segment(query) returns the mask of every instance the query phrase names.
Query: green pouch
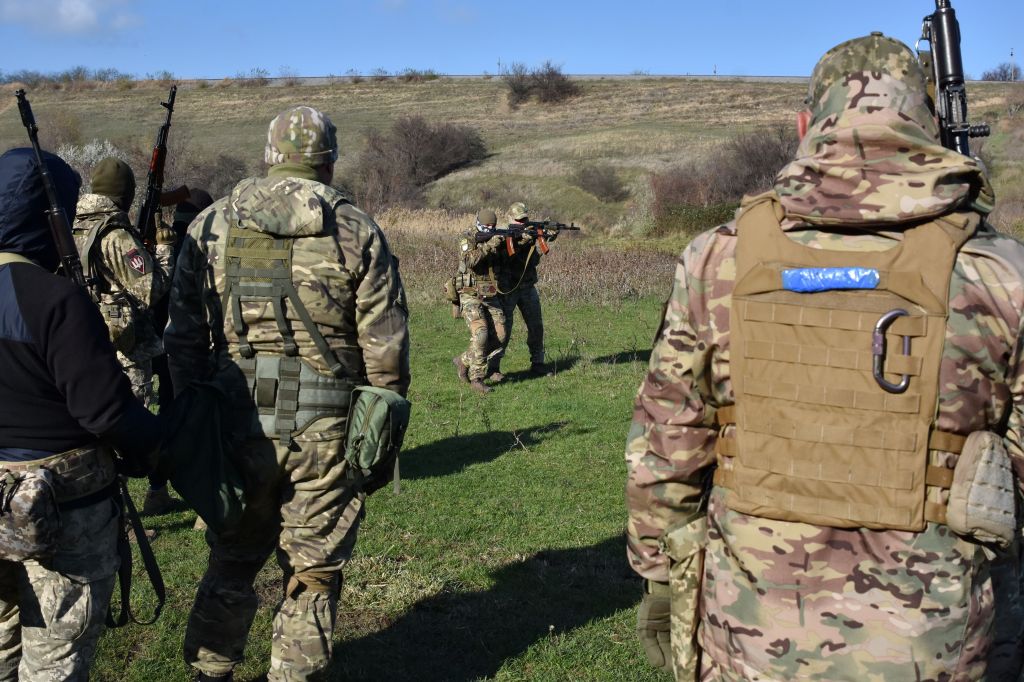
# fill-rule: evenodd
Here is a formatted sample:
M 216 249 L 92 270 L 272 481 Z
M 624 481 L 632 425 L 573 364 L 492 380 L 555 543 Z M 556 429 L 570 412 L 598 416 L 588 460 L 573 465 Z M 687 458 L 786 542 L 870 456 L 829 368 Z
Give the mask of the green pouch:
M 226 394 L 217 384 L 204 382 L 194 382 L 176 397 L 168 413 L 166 427 L 167 438 L 161 448 L 157 472 L 166 477 L 188 505 L 193 508 L 214 532 L 219 533 L 237 524 L 245 509 L 245 484 L 243 476 L 232 459 L 233 446 L 228 417 L 222 412 L 230 407 Z
M 360 386 L 353 389 L 349 407 L 345 453 L 345 458 L 359 476 L 361 489 L 368 494 L 387 484 L 391 479 L 408 424 L 410 415 L 411 403 L 399 394 L 388 389 L 369 386 Z
M 695 680 L 699 677 L 701 652 L 698 641 L 699 612 L 705 547 L 707 543 L 707 512 L 704 508 L 666 530 L 660 540 L 661 549 L 671 560 L 669 575 L 671 610 L 671 644 L 676 680 Z

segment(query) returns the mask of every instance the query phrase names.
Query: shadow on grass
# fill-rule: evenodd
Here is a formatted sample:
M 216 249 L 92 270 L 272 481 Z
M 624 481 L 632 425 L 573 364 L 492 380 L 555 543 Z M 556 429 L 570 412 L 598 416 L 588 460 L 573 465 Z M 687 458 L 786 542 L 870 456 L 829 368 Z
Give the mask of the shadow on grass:
M 401 479 L 421 479 L 456 474 L 472 464 L 490 461 L 508 452 L 522 448 L 528 449 L 542 442 L 565 426 L 565 422 L 553 422 L 549 424 L 513 431 L 489 431 L 450 437 L 402 452 L 400 456 Z
M 365 632 L 360 636 L 337 644 L 327 680 L 470 680 L 493 677 L 505 661 L 520 656 L 531 646 L 631 606 L 639 600 L 639 584 L 624 558 L 624 539 L 616 535 L 590 547 L 542 551 L 525 560 L 494 571 L 494 588 L 480 591 L 445 593 L 423 600 L 389 624 L 380 622 L 380 615 L 339 610 L 338 633 Z M 385 625 L 381 631 L 366 632 Z
M 557 360 L 546 362 L 547 367 L 556 374 L 566 372 L 572 369 L 580 360 L 580 355 L 567 355 L 559 357 Z M 547 379 L 548 377 L 537 376 L 526 370 L 506 374 L 503 384 L 511 384 L 526 381 Z
M 613 365 L 627 363 L 640 362 L 645 364 L 649 363 L 651 354 L 651 349 L 645 350 L 634 350 L 624 351 L 614 354 L 595 358 L 591 361 L 596 364 L 608 364 Z

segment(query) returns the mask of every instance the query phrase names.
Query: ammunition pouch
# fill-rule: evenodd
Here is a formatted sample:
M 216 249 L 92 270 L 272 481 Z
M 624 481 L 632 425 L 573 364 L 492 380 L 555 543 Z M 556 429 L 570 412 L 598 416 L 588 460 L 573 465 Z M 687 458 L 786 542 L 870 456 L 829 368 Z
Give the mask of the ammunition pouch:
M 408 424 L 410 415 L 411 403 L 399 394 L 388 389 L 370 386 L 359 386 L 352 391 L 352 399 L 348 414 L 345 456 L 352 474 L 361 490 L 368 494 L 387 484 L 391 479 Z
M 1016 488 L 1010 459 L 1001 437 L 989 431 L 978 431 L 968 436 L 954 471 L 946 513 L 947 525 L 957 534 L 975 541 L 992 544 L 1003 549 L 1010 546 L 1018 532 L 1018 521 L 1016 513 Z
M 459 289 L 458 280 L 459 276 L 454 276 L 445 281 L 444 290 L 446 300 L 454 304 L 459 304 Z
M 459 293 L 486 299 L 497 296 L 500 292 L 498 286 L 497 280 L 494 276 L 480 277 L 471 272 L 467 272 L 459 274 L 456 278 Z
M 127 356 L 136 346 L 136 311 L 126 295 L 122 293 L 111 302 L 103 302 L 99 303 L 100 312 L 106 323 L 111 341 L 116 349 Z
M 112 454 L 107 448 L 91 446 L 51 456 L 47 458 L 22 462 L 0 462 L 0 559 L 14 561 L 44 558 L 54 553 L 61 526 L 60 510 L 83 507 L 113 496 L 116 492 L 116 473 Z
M 286 445 L 315 420 L 325 417 L 341 418 L 348 414 L 351 394 L 355 386 L 354 382 L 320 374 L 303 358 L 285 356 L 263 355 L 236 360 L 245 377 L 251 402 L 256 408 L 249 435 L 262 435 L 279 440 Z

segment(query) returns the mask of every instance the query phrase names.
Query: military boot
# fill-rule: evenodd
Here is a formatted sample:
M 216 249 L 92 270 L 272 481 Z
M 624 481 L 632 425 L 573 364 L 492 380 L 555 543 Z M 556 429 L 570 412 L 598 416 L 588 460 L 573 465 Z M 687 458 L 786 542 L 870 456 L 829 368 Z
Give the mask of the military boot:
M 487 377 L 491 382 L 496 383 L 501 383 L 505 379 L 505 375 L 499 370 L 495 370 Z
M 542 363 L 533 363 L 529 369 L 530 374 L 536 377 L 549 377 L 554 375 L 554 371 Z
M 462 360 L 461 356 L 455 356 L 452 361 L 456 368 L 458 378 L 464 382 L 469 383 L 468 369 Z
M 493 389 L 485 384 L 479 378 L 470 382 L 470 387 L 477 392 L 481 394 L 486 394 L 492 391 Z
M 233 682 L 233 671 L 229 672 L 224 675 L 216 676 L 211 675 L 204 672 L 200 671 L 198 675 L 194 678 L 196 682 Z
M 145 495 L 142 510 L 142 515 L 156 515 L 163 514 L 171 510 L 174 504 L 173 499 L 170 495 L 166 485 L 157 489 L 148 489 Z

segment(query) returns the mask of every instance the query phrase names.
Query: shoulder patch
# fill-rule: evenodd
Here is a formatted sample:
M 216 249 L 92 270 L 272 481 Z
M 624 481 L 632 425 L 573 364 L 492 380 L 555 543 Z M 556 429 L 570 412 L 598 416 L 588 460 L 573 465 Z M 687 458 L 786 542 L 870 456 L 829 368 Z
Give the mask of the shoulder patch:
M 123 259 L 129 269 L 139 276 L 143 276 L 147 274 L 147 259 L 139 252 L 137 248 L 133 248 L 123 255 Z
M 468 251 L 469 247 L 468 239 L 463 238 L 460 243 L 462 252 L 463 251 Z

